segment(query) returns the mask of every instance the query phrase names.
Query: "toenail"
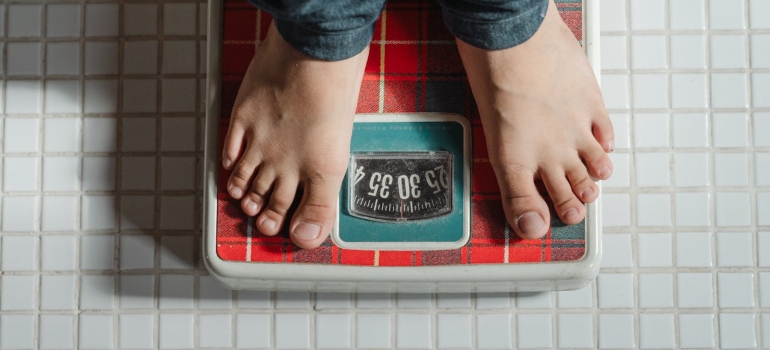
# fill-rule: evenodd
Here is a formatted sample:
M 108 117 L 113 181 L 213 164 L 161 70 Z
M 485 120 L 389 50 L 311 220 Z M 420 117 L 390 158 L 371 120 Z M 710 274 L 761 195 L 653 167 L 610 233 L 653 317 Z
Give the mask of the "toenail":
M 569 221 L 573 221 L 577 219 L 579 214 L 578 215 L 578 211 L 574 208 L 570 208 L 570 209 L 566 211 L 563 215 L 566 220 Z
M 605 179 L 609 178 L 610 174 L 611 174 L 611 170 L 609 166 L 602 167 L 599 173 L 600 178 Z
M 614 150 L 615 146 L 614 140 L 609 140 L 607 144 L 607 146 L 608 152 L 612 152 Z
M 517 221 L 517 224 L 522 233 L 531 234 L 538 232 L 542 228 L 545 223 L 541 216 L 535 212 L 529 212 L 520 216 Z
M 321 231 L 321 227 L 316 224 L 306 223 L 301 223 L 295 228 L 294 233 L 295 236 L 303 240 L 313 240 L 317 239 L 320 235 Z
M 258 208 L 258 204 L 250 200 L 247 200 L 246 207 L 246 209 L 250 212 L 254 212 L 255 214 Z
M 266 218 L 261 222 L 261 226 L 268 229 L 273 229 L 276 227 L 277 223 L 276 221 L 269 218 Z
M 236 186 L 232 186 L 230 189 L 230 192 L 232 196 L 236 198 L 240 198 L 241 197 L 243 193 L 241 189 L 240 188 Z
M 228 158 L 224 158 L 223 160 L 223 164 L 224 168 L 230 169 L 229 168 L 232 163 L 232 161 Z
M 585 200 L 587 198 L 592 198 L 590 197 L 594 194 L 594 190 L 590 187 L 588 187 L 581 192 L 581 199 Z

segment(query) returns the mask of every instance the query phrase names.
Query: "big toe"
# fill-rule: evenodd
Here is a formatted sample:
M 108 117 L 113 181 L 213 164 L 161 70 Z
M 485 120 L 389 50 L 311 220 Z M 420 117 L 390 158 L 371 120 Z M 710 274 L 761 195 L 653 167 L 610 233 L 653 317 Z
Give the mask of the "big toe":
M 537 239 L 542 237 L 548 232 L 550 216 L 547 205 L 535 186 L 534 173 L 523 170 L 502 170 L 498 172 L 499 181 L 502 195 L 503 207 L 507 221 L 513 229 L 516 234 L 525 239 Z
M 320 246 L 332 230 L 337 211 L 337 201 L 340 179 L 311 178 L 305 181 L 303 196 L 296 212 L 293 217 L 290 227 L 290 236 L 294 244 L 302 248 L 314 248 Z

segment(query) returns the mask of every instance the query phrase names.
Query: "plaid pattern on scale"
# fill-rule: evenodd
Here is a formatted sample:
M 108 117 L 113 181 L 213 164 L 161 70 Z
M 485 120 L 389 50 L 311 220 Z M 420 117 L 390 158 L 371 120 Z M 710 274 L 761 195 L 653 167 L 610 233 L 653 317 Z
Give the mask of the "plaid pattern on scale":
M 217 251 L 220 258 L 227 261 L 329 264 L 369 266 L 401 266 L 526 263 L 580 260 L 585 252 L 585 235 L 583 225 L 565 226 L 555 219 L 547 236 L 538 240 L 521 240 L 511 231 L 505 220 L 496 179 L 489 161 L 483 132 L 475 105 L 454 40 L 444 25 L 440 8 L 435 1 L 399 1 L 389 0 L 377 23 L 358 103 L 358 113 L 442 112 L 460 114 L 470 119 L 472 127 L 473 149 L 472 190 L 472 232 L 468 244 L 460 249 L 433 251 L 380 251 L 339 249 L 328 238 L 320 248 L 306 250 L 293 246 L 285 231 L 275 237 L 262 236 L 254 227 L 253 219 L 243 214 L 237 201 L 231 200 L 225 190 L 229 173 L 220 167 L 218 186 Z M 222 57 L 222 100 L 220 142 L 226 134 L 233 103 L 243 76 L 260 40 L 264 39 L 271 20 L 269 15 L 257 10 L 244 0 L 225 0 Z M 557 5 L 563 18 L 572 30 L 578 40 L 582 40 L 582 2 L 578 0 L 557 0 Z

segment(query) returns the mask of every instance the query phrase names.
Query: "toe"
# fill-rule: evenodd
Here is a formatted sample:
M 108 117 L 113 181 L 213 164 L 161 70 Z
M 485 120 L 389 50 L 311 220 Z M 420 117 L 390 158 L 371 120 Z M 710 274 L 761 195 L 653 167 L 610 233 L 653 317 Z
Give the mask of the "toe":
M 241 202 L 241 207 L 246 214 L 250 216 L 256 216 L 266 203 L 266 199 L 272 187 L 275 178 L 273 170 L 268 168 L 264 169 L 260 168 L 255 176 L 255 177 L 250 190 L 243 198 Z
M 582 164 L 576 164 L 571 170 L 567 171 L 567 178 L 572 188 L 572 190 L 575 196 L 584 203 L 590 203 L 596 200 L 598 197 L 599 192 L 598 187 L 594 181 L 590 177 L 584 165 Z
M 550 216 L 547 205 L 535 186 L 534 179 L 534 173 L 525 169 L 509 169 L 498 171 L 498 180 L 501 190 L 504 211 L 508 222 L 516 233 L 521 237 L 525 239 L 536 239 L 542 237 L 547 233 L 549 226 Z
M 337 209 L 337 203 L 340 179 L 330 179 L 319 177 L 314 177 L 305 181 L 303 196 L 296 213 L 294 214 L 290 228 L 290 234 L 293 242 L 298 246 L 302 248 L 313 248 L 319 246 L 328 236 L 332 229 L 336 215 Z
M 245 194 L 254 175 L 256 169 L 259 163 L 254 153 L 247 150 L 245 154 L 239 160 L 234 167 L 227 185 L 228 193 L 235 199 L 241 200 Z
M 271 236 L 279 233 L 281 228 L 284 224 L 285 218 L 294 200 L 296 193 L 298 181 L 282 178 L 276 181 L 267 205 L 256 220 L 259 229 L 263 234 Z
M 604 149 L 596 142 L 589 142 L 586 146 L 581 148 L 580 153 L 581 158 L 583 159 L 590 175 L 598 179 L 605 180 L 611 176 L 612 172 L 612 163 Z
M 585 208 L 583 204 L 575 195 L 571 186 L 567 179 L 563 170 L 559 169 L 547 169 L 541 174 L 547 191 L 554 205 L 555 211 L 563 223 L 570 225 L 577 224 L 584 218 L 585 212 Z
M 604 149 L 605 152 L 612 152 L 615 146 L 614 141 L 614 130 L 610 119 L 606 111 L 603 110 L 602 114 L 597 118 L 594 121 L 592 129 L 594 137 L 598 141 L 600 146 Z
M 244 143 L 245 129 L 238 123 L 236 122 L 234 117 L 231 122 L 226 136 L 224 140 L 222 158 L 222 164 L 225 169 L 231 170 L 238 160 L 240 152 Z

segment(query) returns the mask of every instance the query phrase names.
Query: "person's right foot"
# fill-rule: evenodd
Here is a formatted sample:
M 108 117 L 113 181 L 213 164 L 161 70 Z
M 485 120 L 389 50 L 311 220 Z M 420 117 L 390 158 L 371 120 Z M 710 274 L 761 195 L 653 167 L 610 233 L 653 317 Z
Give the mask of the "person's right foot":
M 256 216 L 256 228 L 265 235 L 276 235 L 284 225 L 298 189 L 303 191 L 302 199 L 288 226 L 292 241 L 299 247 L 310 248 L 319 246 L 332 230 L 336 214 L 339 189 L 347 168 L 353 120 L 369 48 L 349 59 L 331 62 L 312 59 L 293 49 L 271 24 L 267 37 L 259 46 L 249 66 L 235 102 L 228 132 L 224 143 L 222 165 L 233 172 L 227 184 L 227 191 L 234 198 L 240 200 L 243 211 L 250 216 Z

